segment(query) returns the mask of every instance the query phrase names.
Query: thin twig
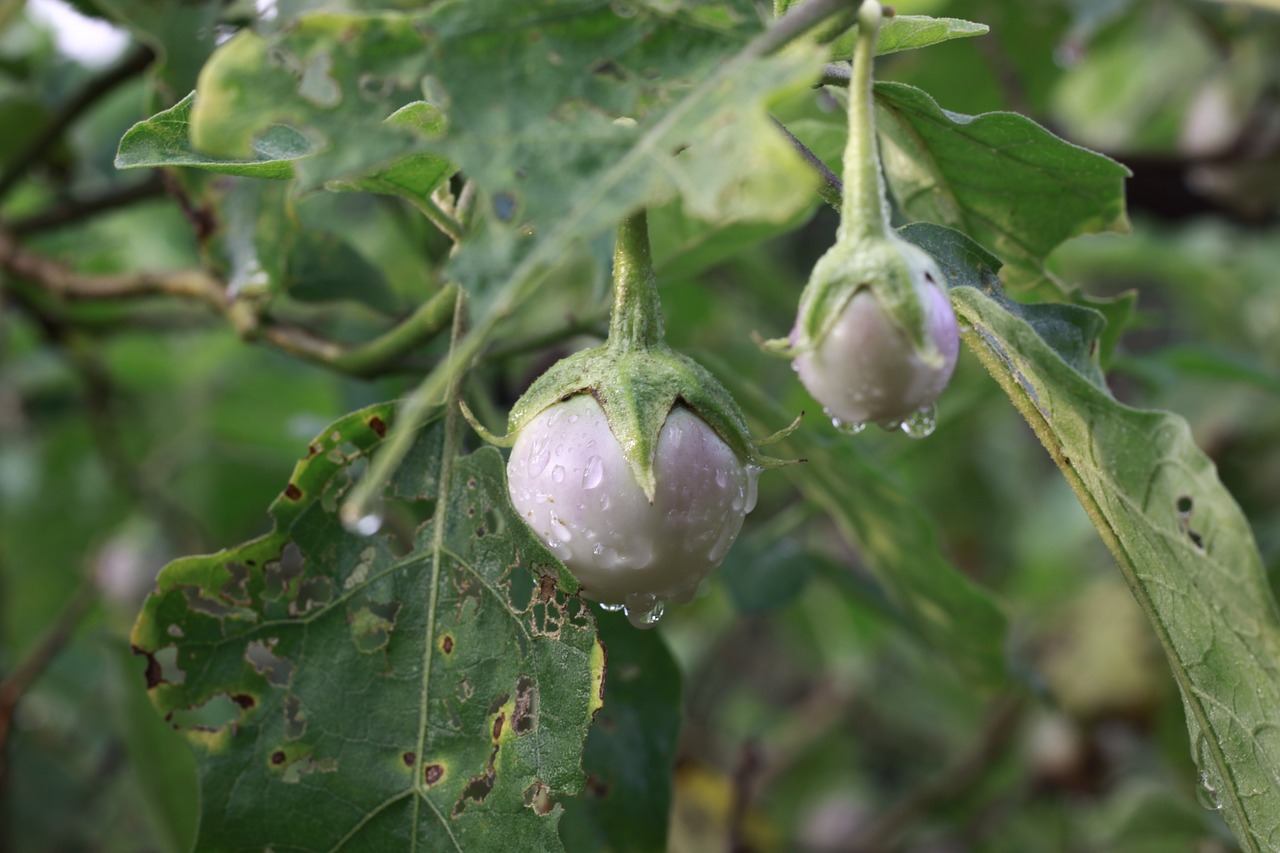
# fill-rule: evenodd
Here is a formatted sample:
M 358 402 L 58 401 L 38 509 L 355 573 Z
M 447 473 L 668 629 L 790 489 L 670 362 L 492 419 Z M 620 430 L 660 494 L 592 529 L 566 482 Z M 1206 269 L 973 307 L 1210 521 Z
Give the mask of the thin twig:
M 849 849 L 849 853 L 885 853 L 897 847 L 896 840 L 922 816 L 937 806 L 961 794 L 980 778 L 983 772 L 992 766 L 1012 740 L 1018 729 L 1017 723 L 1026 705 L 1025 697 L 1020 694 L 1008 694 L 998 699 L 992 706 L 977 741 L 969 751 L 959 756 L 933 778 L 887 810 L 882 818 L 857 837 Z
M 116 65 L 89 81 L 71 100 L 67 102 L 12 160 L 0 175 L 0 198 L 5 197 L 26 174 L 29 168 L 41 159 L 58 140 L 66 129 L 91 107 L 121 84 L 146 69 L 156 57 L 150 48 L 140 45 L 134 49 Z
M 74 224 L 100 213 L 129 206 L 136 203 L 164 195 L 165 189 L 160 173 L 153 173 L 146 181 L 123 187 L 113 187 L 94 195 L 67 201 L 33 215 L 14 221 L 7 226 L 8 233 L 19 237 L 51 230 Z
M 23 249 L 6 233 L 0 231 L 0 266 L 14 274 L 37 283 L 57 296 L 70 300 L 102 300 L 131 299 L 152 296 L 175 296 L 202 302 L 221 311 L 226 309 L 227 299 L 225 287 L 214 277 L 200 270 L 188 270 L 164 273 L 148 272 L 100 275 L 81 274 L 50 258 Z
M 822 199 L 838 211 L 841 207 L 843 192 L 843 182 L 817 155 L 802 142 L 780 121 L 776 118 L 771 116 L 771 120 L 782 132 L 805 161 L 817 171 L 823 182 L 818 191 Z
M 7 772 L 7 744 L 16 707 L 21 697 L 67 642 L 96 599 L 95 589 L 87 579 L 81 584 L 64 605 L 42 637 L 25 657 L 0 683 L 0 792 L 4 791 Z
M 324 338 L 296 324 L 265 318 L 248 318 L 228 296 L 225 284 L 210 273 L 197 269 L 163 273 L 149 272 L 103 275 L 81 274 L 52 259 L 21 248 L 8 233 L 0 232 L 0 268 L 38 285 L 54 296 L 66 300 L 123 300 L 162 296 L 176 297 L 204 304 L 231 320 L 245 338 L 264 340 L 285 352 L 344 373 L 366 377 L 388 371 L 407 354 L 428 341 L 445 328 L 451 319 L 456 286 L 445 286 L 415 310 L 410 316 L 373 340 L 353 347 Z
M 742 746 L 737 764 L 733 773 L 733 797 L 728 822 L 728 853 L 742 853 L 751 849 L 747 841 L 746 827 L 748 812 L 755 798 L 755 793 L 763 763 L 759 743 L 748 739 Z

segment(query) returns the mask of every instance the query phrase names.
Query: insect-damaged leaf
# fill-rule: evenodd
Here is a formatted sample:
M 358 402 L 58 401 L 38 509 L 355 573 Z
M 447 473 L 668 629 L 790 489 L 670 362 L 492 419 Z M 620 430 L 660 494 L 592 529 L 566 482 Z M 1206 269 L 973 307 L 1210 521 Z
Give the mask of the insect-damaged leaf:
M 147 659 L 152 702 L 196 748 L 202 790 L 199 850 L 431 850 L 558 849 L 559 800 L 582 787 L 580 760 L 590 716 L 598 706 L 604 660 L 586 604 L 556 591 L 554 561 L 509 512 L 499 453 L 488 448 L 443 465 L 441 428 L 436 422 L 421 431 L 413 452 L 388 489 L 384 532 L 368 538 L 347 532 L 338 522 L 336 504 L 388 429 L 390 405 L 355 412 L 324 430 L 271 508 L 275 529 L 262 538 L 213 555 L 182 559 L 165 568 L 134 629 L 133 644 Z M 437 498 L 448 501 L 444 514 L 435 513 Z
M 1016 306 L 999 292 L 997 261 L 961 233 L 922 224 L 905 229 L 903 234 L 935 255 L 954 286 L 952 294 L 958 317 L 972 328 L 964 338 L 1020 410 L 1068 480 L 1113 555 L 1163 647 L 1182 695 L 1203 798 L 1220 812 L 1246 852 L 1280 850 L 1280 616 L 1247 520 L 1219 479 L 1211 460 L 1195 445 L 1185 420 L 1167 412 L 1135 410 L 1117 402 L 1089 370 L 1098 328 L 1071 321 L 1064 308 L 1079 319 L 1082 309 L 1068 306 Z

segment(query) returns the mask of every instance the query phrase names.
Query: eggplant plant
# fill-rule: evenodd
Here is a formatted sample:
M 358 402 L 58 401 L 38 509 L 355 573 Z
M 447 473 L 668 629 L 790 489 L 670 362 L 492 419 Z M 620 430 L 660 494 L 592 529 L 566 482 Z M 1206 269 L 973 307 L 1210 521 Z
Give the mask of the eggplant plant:
M 234 851 L 1171 850 L 1280 851 L 1280 615 L 1275 600 L 1280 404 L 1273 185 L 1258 178 L 1273 158 L 1275 18 L 1243 4 L 987 5 L 825 0 L 477 0 L 251 3 L 89 0 L 73 4 L 126 45 L 112 65 L 71 61 L 31 3 L 0 11 L 0 468 L 0 848 Z

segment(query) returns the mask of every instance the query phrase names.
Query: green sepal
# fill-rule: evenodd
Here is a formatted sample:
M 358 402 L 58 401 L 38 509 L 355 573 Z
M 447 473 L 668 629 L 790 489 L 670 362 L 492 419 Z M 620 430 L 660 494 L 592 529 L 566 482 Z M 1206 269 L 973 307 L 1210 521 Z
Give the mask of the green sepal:
M 819 259 L 801 296 L 795 338 L 791 343 L 791 353 L 797 354 L 814 348 L 829 332 L 853 296 L 861 289 L 870 289 L 887 317 L 905 334 L 922 360 L 930 366 L 941 365 L 944 359 L 928 331 L 924 306 L 921 300 L 920 282 L 945 287 L 945 280 L 932 256 L 891 232 L 887 237 L 863 236 L 853 240 L 840 239 Z
M 773 468 L 786 462 L 760 454 L 748 433 L 743 413 L 728 392 L 707 369 L 663 343 L 641 348 L 617 346 L 610 342 L 565 358 L 543 373 L 514 405 L 509 414 L 508 435 L 516 435 L 546 408 L 578 394 L 591 393 L 600 405 L 638 483 L 651 502 L 656 492 L 654 461 L 659 434 L 671 410 L 679 404 L 696 413 L 746 463 Z

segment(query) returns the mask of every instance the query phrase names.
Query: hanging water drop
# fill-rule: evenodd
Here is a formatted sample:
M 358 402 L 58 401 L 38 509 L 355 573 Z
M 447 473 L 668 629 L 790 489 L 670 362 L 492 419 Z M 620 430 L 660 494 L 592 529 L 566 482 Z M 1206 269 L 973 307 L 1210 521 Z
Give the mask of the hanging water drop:
M 926 438 L 935 431 L 937 424 L 937 416 L 936 405 L 932 403 L 918 410 L 901 423 L 900 428 L 908 437 L 916 439 Z
M 832 426 L 840 433 L 851 436 L 859 434 L 866 428 L 866 424 L 862 422 L 850 422 L 844 421 L 837 417 L 831 417 Z
M 625 609 L 625 604 L 619 603 L 614 603 L 598 602 L 598 606 L 605 612 L 619 612 Z
M 664 604 L 660 601 L 655 601 L 649 610 L 639 610 L 626 606 L 624 610 L 629 621 L 633 626 L 639 629 L 649 629 L 656 625 L 662 617 L 664 612 Z

